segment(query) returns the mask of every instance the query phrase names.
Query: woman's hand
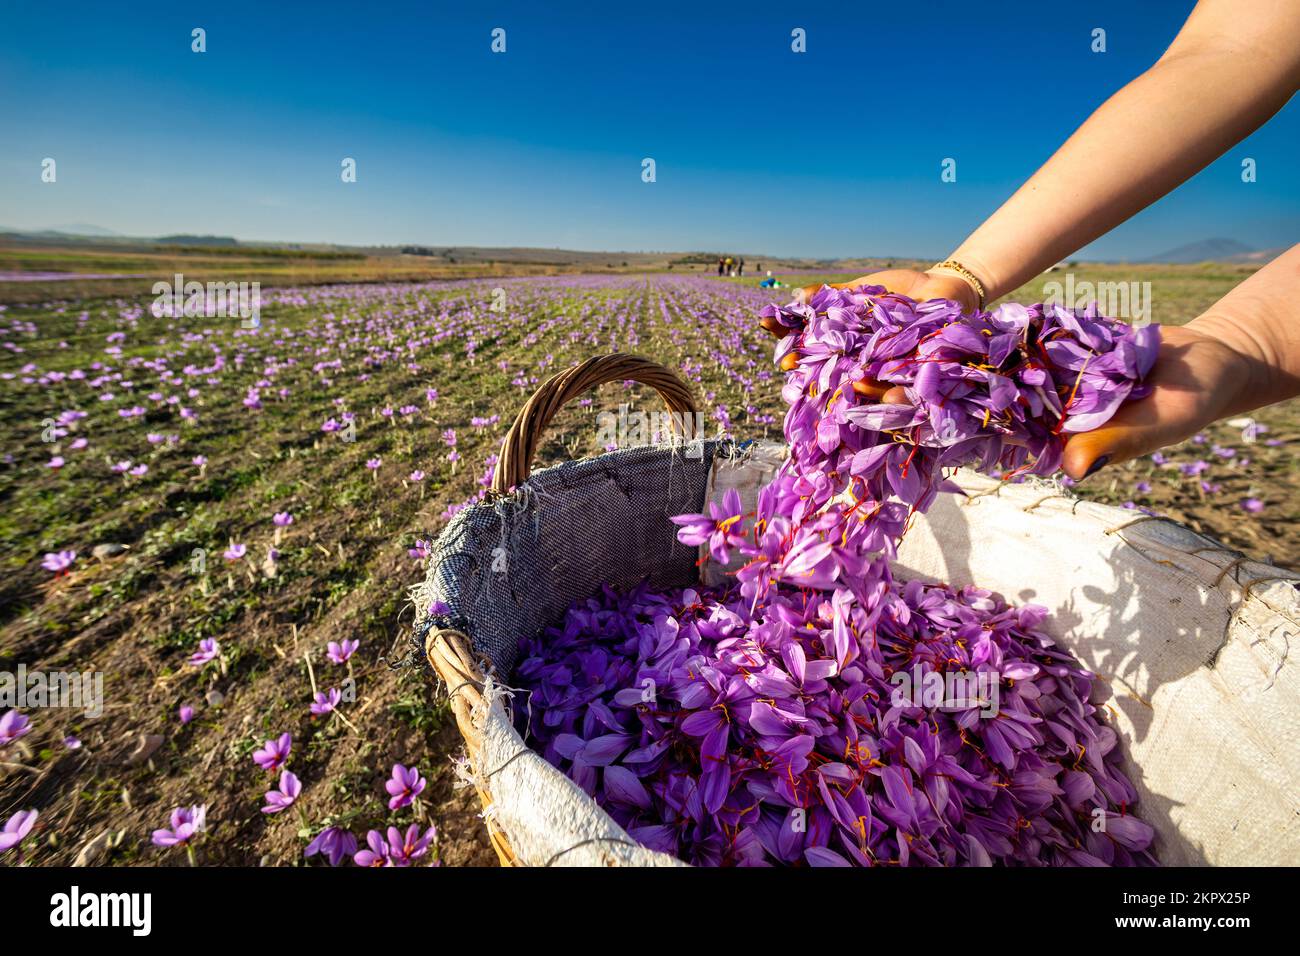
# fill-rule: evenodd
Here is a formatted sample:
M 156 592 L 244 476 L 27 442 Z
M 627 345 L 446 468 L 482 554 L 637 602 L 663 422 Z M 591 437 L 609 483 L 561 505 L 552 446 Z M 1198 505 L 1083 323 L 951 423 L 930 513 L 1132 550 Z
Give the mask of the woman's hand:
M 1067 474 L 1078 481 L 1106 465 L 1139 457 L 1189 438 L 1213 422 L 1234 412 L 1239 406 L 1242 387 L 1251 378 L 1251 361 L 1217 338 L 1190 327 L 1163 327 L 1158 357 L 1148 379 L 1154 390 L 1144 398 L 1124 404 L 1110 421 L 1096 429 L 1071 436 L 1065 446 L 1062 465 Z
M 939 298 L 955 300 L 966 310 L 974 310 L 978 305 L 978 295 L 967 281 L 953 274 L 925 272 L 907 269 L 879 271 L 848 282 L 828 284 L 833 288 L 850 289 L 865 286 L 883 286 L 889 292 L 905 295 L 917 301 L 922 301 Z M 907 404 L 906 391 L 900 386 L 865 379 L 855 383 L 854 390 L 868 400 L 896 404 Z M 822 287 L 821 283 L 795 289 L 795 298 L 800 301 L 806 301 Z M 762 326 L 774 336 L 783 337 L 789 330 L 768 320 L 762 320 Z

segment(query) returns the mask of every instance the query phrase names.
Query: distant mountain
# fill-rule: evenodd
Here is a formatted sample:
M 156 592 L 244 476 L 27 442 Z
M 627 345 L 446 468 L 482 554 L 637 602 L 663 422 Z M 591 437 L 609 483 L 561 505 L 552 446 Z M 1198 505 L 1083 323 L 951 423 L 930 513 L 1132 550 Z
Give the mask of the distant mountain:
M 190 235 L 180 234 L 157 237 L 154 241 L 160 244 L 168 244 L 196 246 L 235 246 L 240 244 L 235 238 L 231 237 L 204 235 Z
M 75 236 L 104 237 L 119 237 L 120 234 L 106 228 L 91 224 L 67 224 L 52 226 L 43 231 Z
M 1256 252 L 1253 248 L 1238 241 L 1226 238 L 1213 238 L 1186 244 L 1140 261 L 1148 263 L 1171 263 L 1182 264 L 1212 261 L 1232 261 L 1240 257 L 1250 255 Z

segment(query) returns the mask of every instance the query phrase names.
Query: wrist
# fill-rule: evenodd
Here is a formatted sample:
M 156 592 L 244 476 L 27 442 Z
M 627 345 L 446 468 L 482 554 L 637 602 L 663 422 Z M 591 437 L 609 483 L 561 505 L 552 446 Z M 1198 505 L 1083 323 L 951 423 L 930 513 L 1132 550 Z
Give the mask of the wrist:
M 957 278 L 968 286 L 973 294 L 977 308 L 984 309 L 1002 293 L 996 286 L 995 278 L 982 260 L 959 249 L 946 259 L 932 267 L 928 272 L 932 275 L 947 278 Z
M 927 269 L 925 273 L 930 283 L 935 287 L 945 290 L 943 297 L 958 301 L 966 308 L 974 310 L 983 310 L 987 300 L 984 286 L 976 275 L 955 260 L 946 260 Z
M 1231 318 L 1222 314 L 1206 313 L 1182 327 L 1215 347 L 1220 357 L 1221 376 L 1218 387 L 1222 408 L 1221 415 L 1238 414 L 1293 397 L 1294 388 L 1286 389 L 1278 379 L 1286 377 L 1280 374 L 1276 359 L 1267 347 Z

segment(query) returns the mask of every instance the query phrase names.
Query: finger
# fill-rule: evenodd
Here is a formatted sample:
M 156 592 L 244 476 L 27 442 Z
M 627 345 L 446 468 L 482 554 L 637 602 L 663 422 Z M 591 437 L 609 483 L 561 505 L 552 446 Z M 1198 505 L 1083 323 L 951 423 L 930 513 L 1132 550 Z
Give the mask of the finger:
M 1107 466 L 1130 460 L 1183 440 L 1195 432 L 1196 428 L 1183 417 L 1163 414 L 1155 395 L 1124 407 L 1110 422 L 1091 431 L 1074 435 L 1067 440 L 1062 459 L 1063 470 L 1073 479 L 1081 480 Z
M 910 404 L 904 387 L 870 378 L 855 380 L 851 386 L 855 393 L 872 402 L 903 405 Z
M 860 379 L 853 382 L 852 387 L 855 393 L 873 402 L 878 402 L 889 392 L 892 387 L 890 383 L 885 383 L 872 379 Z
M 792 331 L 780 322 L 776 316 L 767 316 L 760 319 L 759 325 L 770 334 L 777 338 L 783 338 Z
M 797 288 L 794 293 L 794 298 L 801 303 L 806 303 L 818 291 L 825 286 L 835 289 L 855 289 L 865 284 L 866 276 L 849 282 L 835 283 L 821 283 Z

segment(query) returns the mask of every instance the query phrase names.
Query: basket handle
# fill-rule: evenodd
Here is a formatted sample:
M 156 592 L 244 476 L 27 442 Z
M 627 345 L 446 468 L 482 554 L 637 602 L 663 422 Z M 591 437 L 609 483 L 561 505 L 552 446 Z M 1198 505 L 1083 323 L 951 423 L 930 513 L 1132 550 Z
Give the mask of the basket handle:
M 678 415 L 696 415 L 697 408 L 690 388 L 678 375 L 661 364 L 643 357 L 623 352 L 592 358 L 554 375 L 540 386 L 520 411 L 503 440 L 492 486 L 494 492 L 504 494 L 527 479 L 540 438 L 554 416 L 565 404 L 598 385 L 614 381 L 635 380 L 656 390 L 673 416 L 673 429 L 679 428 Z

